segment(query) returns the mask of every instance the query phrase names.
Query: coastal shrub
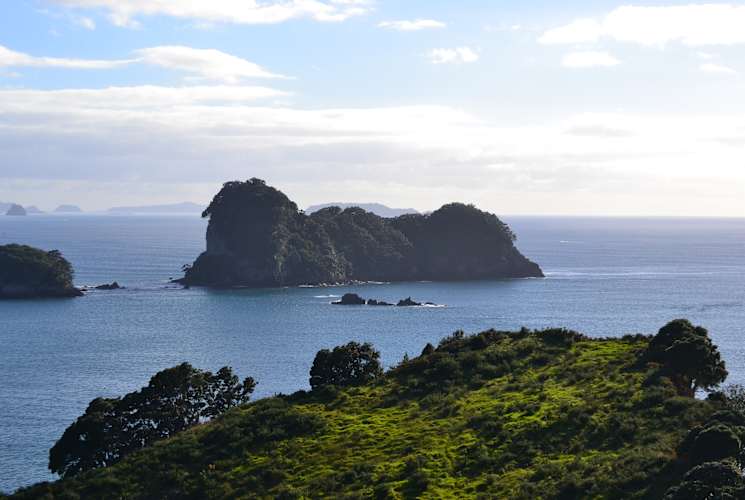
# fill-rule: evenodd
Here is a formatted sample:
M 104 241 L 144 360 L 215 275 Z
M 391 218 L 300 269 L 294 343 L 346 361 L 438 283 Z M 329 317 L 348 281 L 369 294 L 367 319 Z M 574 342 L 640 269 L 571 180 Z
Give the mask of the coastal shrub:
M 224 367 L 214 374 L 196 369 L 186 362 L 175 367 L 164 370 L 153 376 L 148 385 L 139 391 L 128 394 L 121 398 L 97 398 L 91 401 L 84 414 L 68 427 L 49 453 L 49 469 L 63 477 L 73 476 L 91 469 L 112 465 L 131 453 L 148 446 L 154 442 L 166 438 L 206 420 L 213 418 L 238 405 L 248 402 L 256 384 L 252 378 L 247 378 L 241 383 L 229 367 Z
M 720 460 L 725 458 L 736 457 L 740 452 L 742 444 L 739 437 L 730 427 L 723 424 L 715 424 L 701 430 L 696 435 L 691 448 L 691 456 L 694 463 L 700 463 Z
M 324 386 L 347 386 L 364 384 L 382 375 L 382 368 L 380 362 L 380 354 L 370 343 L 360 344 L 354 341 L 342 346 L 337 346 L 331 351 L 326 349 L 319 351 L 316 355 L 310 373 L 310 385 L 314 390 Z
M 742 415 L 745 415 L 745 387 L 738 384 L 732 384 L 725 387 L 722 392 L 726 406 Z
M 645 354 L 645 360 L 661 363 L 663 367 L 663 372 L 668 375 L 682 395 L 693 396 L 697 389 L 710 389 L 718 385 L 727 378 L 727 370 L 718 350 L 709 337 L 706 328 L 692 325 L 688 320 L 680 319 L 672 321 L 660 329 L 658 334 L 652 338 Z
M 708 462 L 695 467 L 685 474 L 680 484 L 669 489 L 663 500 L 696 500 L 701 499 L 724 500 L 737 500 L 745 497 L 745 481 L 739 468 L 733 463 L 729 461 L 721 462 Z

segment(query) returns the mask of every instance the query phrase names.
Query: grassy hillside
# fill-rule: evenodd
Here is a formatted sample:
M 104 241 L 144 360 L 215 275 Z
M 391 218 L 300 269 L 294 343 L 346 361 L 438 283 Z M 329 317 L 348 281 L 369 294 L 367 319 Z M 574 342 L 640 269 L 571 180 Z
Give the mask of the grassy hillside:
M 690 466 L 676 451 L 691 428 L 708 420 L 718 404 L 680 396 L 668 378 L 656 376 L 658 367 L 639 361 L 649 342 L 649 337 L 591 340 L 564 330 L 512 333 L 489 331 L 468 338 L 456 333 L 420 357 L 406 361 L 370 385 L 340 389 L 331 387 L 263 400 L 235 409 L 213 422 L 192 429 L 130 456 L 116 465 L 54 483 L 38 485 L 17 494 L 18 498 L 555 498 L 661 498 L 669 487 L 679 482 Z

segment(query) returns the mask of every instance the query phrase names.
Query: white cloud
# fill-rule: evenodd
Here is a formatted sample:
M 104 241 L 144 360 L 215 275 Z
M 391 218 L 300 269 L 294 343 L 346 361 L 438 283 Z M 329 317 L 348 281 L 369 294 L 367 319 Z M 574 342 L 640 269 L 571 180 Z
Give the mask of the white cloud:
M 731 45 L 745 43 L 745 6 L 728 4 L 690 4 L 688 5 L 651 7 L 629 6 L 618 7 L 601 19 L 579 19 L 567 25 L 548 30 L 539 38 L 539 42 L 546 44 L 567 44 L 590 43 L 606 38 L 621 42 L 634 43 L 649 46 L 662 46 L 669 43 L 677 42 L 690 46 Z
M 446 28 L 446 23 L 434 20 L 424 19 L 418 19 L 413 21 L 406 20 L 392 21 L 385 21 L 378 24 L 378 27 L 388 29 L 399 31 L 418 31 L 426 29 Z
M 135 51 L 139 61 L 152 65 L 196 74 L 205 79 L 224 81 L 228 83 L 236 83 L 244 78 L 282 78 L 282 76 L 271 73 L 260 66 L 244 59 L 214 49 L 198 49 L 182 46 L 161 46 Z
M 620 64 L 620 61 L 610 54 L 606 52 L 590 51 L 585 51 L 581 52 L 574 52 L 565 55 L 562 60 L 562 66 L 569 68 L 580 68 L 603 67 L 612 67 Z
M 460 47 L 450 49 L 444 48 L 432 49 L 428 54 L 430 61 L 434 64 L 447 64 L 472 63 L 478 61 L 479 57 L 479 54 L 469 47 Z
M 94 20 L 88 17 L 79 17 L 74 19 L 75 24 L 89 30 L 94 30 L 96 29 L 96 25 Z
M 590 19 L 579 19 L 567 25 L 552 29 L 547 31 L 539 38 L 539 42 L 545 44 L 576 44 L 588 42 L 593 42 L 599 39 L 603 33 L 603 28 L 601 24 L 594 20 Z
M 710 73 L 721 74 L 734 75 L 738 73 L 737 71 L 730 67 L 718 64 L 710 63 L 707 63 L 700 65 L 699 69 L 703 72 Z
M 235 83 L 247 78 L 284 78 L 283 76 L 272 73 L 252 62 L 214 49 L 198 49 L 182 46 L 161 46 L 136 50 L 133 58 L 122 60 L 97 60 L 36 57 L 0 46 L 0 67 L 53 67 L 73 69 L 109 69 L 137 63 L 141 63 L 194 74 L 201 79 Z
M 23 53 L 14 51 L 0 45 L 0 67 L 53 67 L 73 69 L 109 69 L 129 64 L 134 60 L 96 60 L 42 57 L 36 57 Z
M 121 27 L 138 27 L 137 16 L 151 16 L 160 15 L 219 23 L 252 24 L 270 24 L 279 23 L 299 18 L 308 18 L 324 22 L 334 22 L 343 21 L 351 17 L 367 13 L 370 9 L 371 0 L 293 0 L 260 2 L 256 0 L 50 0 L 66 7 L 89 9 L 103 9 L 107 11 L 112 22 Z

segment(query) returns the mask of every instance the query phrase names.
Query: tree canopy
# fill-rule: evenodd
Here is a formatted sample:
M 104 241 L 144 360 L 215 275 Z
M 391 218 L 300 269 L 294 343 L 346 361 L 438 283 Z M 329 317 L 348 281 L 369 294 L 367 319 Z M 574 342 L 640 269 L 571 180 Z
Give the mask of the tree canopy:
M 154 442 L 171 436 L 197 424 L 220 415 L 232 407 L 248 402 L 256 384 L 250 377 L 241 382 L 229 367 L 223 367 L 215 374 L 197 369 L 186 363 L 156 373 L 145 388 L 118 398 L 96 398 L 91 402 L 83 415 L 67 428 L 62 436 L 49 452 L 49 470 L 65 477 L 72 476 L 91 469 L 112 465 L 131 453 L 148 446 Z
M 665 372 L 671 379 L 682 394 L 693 395 L 697 389 L 710 389 L 717 386 L 725 380 L 728 374 L 718 349 L 711 340 L 706 329 L 700 326 L 694 326 L 689 320 L 679 319 L 670 322 L 659 330 L 658 334 L 651 340 L 647 353 L 647 360 L 661 363 Z
M 336 347 L 331 351 L 326 349 L 319 351 L 316 355 L 310 373 L 310 384 L 313 389 L 328 385 L 339 386 L 360 385 L 381 376 L 383 372 L 379 360 L 380 354 L 370 343 L 360 344 L 353 341 L 345 345 Z

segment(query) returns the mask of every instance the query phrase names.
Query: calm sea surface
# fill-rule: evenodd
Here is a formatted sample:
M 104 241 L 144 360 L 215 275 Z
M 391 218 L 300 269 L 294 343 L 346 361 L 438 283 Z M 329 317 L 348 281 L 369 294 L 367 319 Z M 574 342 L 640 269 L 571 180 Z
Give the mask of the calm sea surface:
M 62 251 L 75 267 L 78 285 L 119 281 L 127 290 L 92 293 L 81 299 L 0 302 L 0 363 L 4 376 L 0 388 L 0 492 L 53 477 L 46 470 L 48 449 L 94 397 L 120 395 L 142 387 L 155 372 L 183 361 L 211 371 L 228 364 L 242 377 L 251 375 L 258 380 L 257 397 L 306 388 L 309 368 L 317 350 L 354 340 L 372 342 L 380 349 L 386 365 L 396 364 L 405 353 L 416 356 L 427 342 L 435 342 L 459 328 L 473 333 L 488 328 L 567 326 L 593 336 L 613 336 L 637 332 L 652 333 L 669 320 L 683 316 L 709 328 L 729 367 L 731 382 L 745 382 L 745 219 L 641 219 L 505 217 L 519 237 L 518 248 L 544 268 L 546 279 L 459 283 L 411 283 L 319 289 L 285 289 L 229 291 L 181 290 L 166 283 L 204 249 L 205 222 L 195 217 L 38 216 L 22 218 L 0 217 L 0 243 L 19 242 Z M 440 308 L 347 308 L 330 306 L 330 301 L 348 291 L 391 302 L 408 296 L 448 306 Z

